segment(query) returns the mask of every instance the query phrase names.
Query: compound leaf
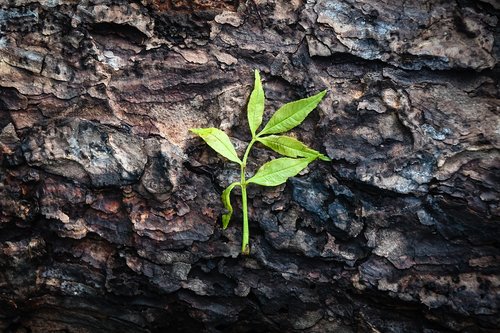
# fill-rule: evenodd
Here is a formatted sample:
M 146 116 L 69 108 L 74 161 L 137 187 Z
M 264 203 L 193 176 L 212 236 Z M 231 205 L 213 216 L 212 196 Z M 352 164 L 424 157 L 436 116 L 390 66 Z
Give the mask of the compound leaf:
M 223 229 L 226 229 L 228 225 L 233 212 L 233 209 L 230 200 L 230 195 L 233 188 L 238 185 L 242 185 L 238 182 L 233 182 L 235 183 L 230 184 L 223 192 L 221 196 L 222 201 L 226 210 L 227 210 L 227 213 L 223 214 L 222 217 L 222 221 Z
M 255 69 L 255 79 L 254 88 L 250 96 L 247 108 L 247 116 L 250 129 L 253 137 L 255 136 L 255 133 L 259 126 L 261 125 L 264 111 L 265 98 L 260 76 L 259 71 Z
M 237 155 L 236 151 L 229 138 L 224 132 L 216 128 L 196 128 L 189 130 L 202 138 L 206 143 L 218 153 L 230 160 L 239 164 L 243 163 L 242 162 Z
M 259 137 L 257 140 L 269 148 L 282 155 L 295 158 L 300 157 L 315 157 L 325 161 L 332 161 L 328 157 L 313 149 L 309 147 L 300 141 L 294 138 L 287 136 L 270 135 L 265 137 Z
M 285 183 L 287 179 L 294 176 L 307 167 L 310 163 L 316 159 L 316 157 L 301 158 L 297 159 L 287 157 L 283 157 L 268 162 L 261 166 L 255 175 L 246 182 L 266 186 L 276 186 Z
M 315 109 L 326 93 L 327 91 L 325 90 L 317 94 L 304 99 L 299 100 L 285 104 L 275 112 L 262 131 L 258 134 L 259 136 L 267 134 L 276 134 L 285 132 L 301 124 L 310 112 Z

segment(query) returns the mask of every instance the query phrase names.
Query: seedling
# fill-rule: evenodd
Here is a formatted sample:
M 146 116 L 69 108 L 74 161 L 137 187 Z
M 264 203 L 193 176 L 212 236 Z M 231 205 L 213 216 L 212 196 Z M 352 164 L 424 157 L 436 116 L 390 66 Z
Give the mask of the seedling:
M 274 113 L 269 121 L 260 132 L 256 133 L 262 123 L 265 100 L 264 92 L 259 73 L 256 69 L 254 88 L 250 96 L 247 108 L 247 117 L 252 138 L 247 146 L 242 160 L 238 157 L 237 153 L 228 136 L 222 131 L 216 128 L 198 128 L 189 130 L 198 135 L 214 150 L 229 160 L 240 165 L 241 175 L 240 181 L 230 184 L 223 192 L 221 198 L 227 211 L 222 217 L 223 230 L 228 227 L 233 211 L 230 199 L 230 194 L 234 187 L 238 186 L 241 188 L 243 219 L 243 229 L 242 254 L 248 255 L 250 251 L 249 242 L 248 212 L 247 205 L 247 187 L 251 184 L 266 186 L 275 186 L 285 183 L 288 178 L 295 176 L 304 169 L 312 162 L 318 158 L 324 161 L 331 161 L 328 157 L 313 149 L 296 139 L 286 135 L 277 135 L 288 131 L 301 124 L 311 111 L 313 111 L 325 95 L 326 90 L 310 97 L 285 104 Z M 252 177 L 247 179 L 246 169 L 248 157 L 252 147 L 257 142 L 286 157 L 276 158 L 262 165 Z

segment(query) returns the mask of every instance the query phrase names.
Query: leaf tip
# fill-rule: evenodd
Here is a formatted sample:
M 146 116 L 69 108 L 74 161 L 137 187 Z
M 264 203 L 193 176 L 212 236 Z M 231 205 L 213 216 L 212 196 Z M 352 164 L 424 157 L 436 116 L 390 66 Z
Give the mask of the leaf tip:
M 254 74 L 255 81 L 254 84 L 255 87 L 260 86 L 261 88 L 262 82 L 259 70 L 257 69 L 255 69 Z
M 320 160 L 327 162 L 331 162 L 333 160 L 327 156 L 323 154 L 320 154 L 319 157 Z
M 225 213 L 227 214 L 223 214 L 222 219 L 222 229 L 225 230 L 226 230 L 229 224 L 231 216 L 229 213 Z

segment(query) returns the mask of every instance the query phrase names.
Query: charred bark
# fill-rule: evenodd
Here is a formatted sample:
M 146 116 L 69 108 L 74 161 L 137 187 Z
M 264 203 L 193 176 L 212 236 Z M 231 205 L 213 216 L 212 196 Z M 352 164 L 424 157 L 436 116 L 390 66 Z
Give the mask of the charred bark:
M 350 0 L 154 1 L 89 0 L 81 1 L 12 0 L 0 4 L 0 332 L 296 332 L 498 332 L 500 314 L 499 185 L 499 71 L 498 6 L 496 1 L 358 1 Z M 223 208 L 218 197 L 239 171 L 187 132 L 190 127 L 222 127 L 239 147 L 249 138 L 244 110 L 256 67 L 263 74 L 268 112 L 287 102 L 327 88 L 330 92 L 314 114 L 294 134 L 333 159 L 332 163 L 314 164 L 304 174 L 277 188 L 249 188 L 252 250 L 249 257 L 239 255 L 241 232 L 239 213 L 225 232 L 219 226 Z M 250 170 L 272 156 L 257 147 Z

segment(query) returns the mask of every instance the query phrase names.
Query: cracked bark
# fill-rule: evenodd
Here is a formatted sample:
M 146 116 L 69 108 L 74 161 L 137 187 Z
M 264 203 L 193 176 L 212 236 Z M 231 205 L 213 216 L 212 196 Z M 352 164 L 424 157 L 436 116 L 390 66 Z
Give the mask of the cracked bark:
M 0 6 L 0 330 L 6 332 L 186 332 L 340 332 L 499 332 L 499 163 L 498 5 L 493 1 L 363 1 L 343 0 L 167 1 L 145 0 L 131 3 L 118 0 L 52 1 L 14 0 Z M 333 159 L 333 163 L 316 163 L 302 175 L 277 188 L 249 187 L 252 254 L 240 257 L 241 224 L 238 209 L 231 225 L 224 233 L 218 224 L 223 210 L 219 198 L 222 189 L 238 176 L 238 170 L 188 133 L 188 128 L 214 126 L 226 130 L 239 150 L 249 138 L 244 111 L 255 67 L 262 71 L 268 113 L 286 102 L 327 88 L 330 92 L 317 110 L 294 134 Z M 251 171 L 272 156 L 257 146 L 249 165 Z

